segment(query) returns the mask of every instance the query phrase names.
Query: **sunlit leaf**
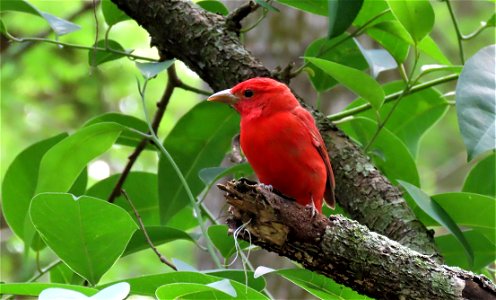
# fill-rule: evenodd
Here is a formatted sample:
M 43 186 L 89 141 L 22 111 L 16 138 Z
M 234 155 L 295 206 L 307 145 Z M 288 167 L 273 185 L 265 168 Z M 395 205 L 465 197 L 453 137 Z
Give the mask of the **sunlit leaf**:
M 112 26 L 120 22 L 131 19 L 129 16 L 128 16 L 113 3 L 112 1 L 108 0 L 103 0 L 102 3 L 102 11 L 105 21 L 107 25 Z
M 30 208 L 30 214 L 32 222 L 46 244 L 73 270 L 94 285 L 99 281 L 101 277 L 115 262 L 122 254 L 133 233 L 137 228 L 136 224 L 125 210 L 104 200 L 85 196 L 75 199 L 73 195 L 61 193 L 43 193 L 33 198 Z
M 433 8 L 428 0 L 404 1 L 388 0 L 388 4 L 394 14 L 398 20 L 409 33 L 416 43 L 420 42 L 425 36 L 429 34 L 433 27 L 435 19 Z

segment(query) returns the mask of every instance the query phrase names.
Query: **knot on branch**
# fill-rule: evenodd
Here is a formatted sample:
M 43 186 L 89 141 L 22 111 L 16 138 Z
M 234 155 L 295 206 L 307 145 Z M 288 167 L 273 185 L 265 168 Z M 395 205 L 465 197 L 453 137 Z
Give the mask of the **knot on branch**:
M 250 14 L 255 11 L 259 8 L 259 5 L 253 2 L 254 1 L 250 1 L 245 4 L 239 7 L 233 11 L 227 16 L 226 21 L 226 27 L 228 30 L 236 32 L 239 35 L 241 28 L 242 28 L 241 21 L 245 18 Z

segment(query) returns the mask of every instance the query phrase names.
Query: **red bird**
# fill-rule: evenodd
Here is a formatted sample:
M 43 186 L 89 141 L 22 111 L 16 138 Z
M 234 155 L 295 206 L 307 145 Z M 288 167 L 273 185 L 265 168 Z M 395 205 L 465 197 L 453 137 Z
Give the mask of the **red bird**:
M 334 177 L 327 151 L 325 145 L 312 116 L 307 110 L 302 107 L 286 85 L 269 78 L 253 78 L 238 84 L 232 88 L 215 93 L 208 98 L 209 101 L 221 102 L 229 104 L 239 112 L 241 117 L 240 130 L 240 143 L 243 151 L 261 183 L 269 185 L 303 205 L 311 205 L 321 214 L 323 198 L 332 209 L 335 203 L 334 192 Z

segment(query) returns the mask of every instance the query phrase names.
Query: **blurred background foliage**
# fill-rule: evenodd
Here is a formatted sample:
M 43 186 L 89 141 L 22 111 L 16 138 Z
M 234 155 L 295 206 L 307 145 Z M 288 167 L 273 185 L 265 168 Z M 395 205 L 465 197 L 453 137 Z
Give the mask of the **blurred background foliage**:
M 95 68 L 88 65 L 88 51 L 59 47 L 49 44 L 38 43 L 31 45 L 11 43 L 2 38 L 1 52 L 1 177 L 18 152 L 35 142 L 64 131 L 72 132 L 92 117 L 107 112 L 119 112 L 143 118 L 136 81 L 139 73 L 132 61 L 124 59 L 109 62 Z M 300 58 L 311 41 L 326 34 L 326 18 L 308 14 L 275 4 L 282 13 L 272 13 L 256 28 L 245 35 L 246 46 L 269 67 L 284 66 L 292 62 L 301 63 Z M 457 125 L 455 108 L 451 107 L 443 118 L 425 134 L 421 141 L 416 161 L 423 190 L 430 194 L 460 190 L 467 172 L 478 160 L 466 164 L 466 151 Z M 81 26 L 81 30 L 60 38 L 61 41 L 91 46 L 94 42 L 96 31 L 102 39 L 106 28 L 99 9 L 95 16 L 89 1 L 53 1 L 33 0 L 29 1 L 43 11 L 65 18 L 77 11 L 83 11 L 71 21 Z M 23 250 L 21 241 L 11 234 L 2 219 L 0 281 L 25 281 L 35 269 L 35 257 L 32 253 L 27 265 L 22 263 Z M 102 283 L 121 278 L 165 271 L 151 250 L 137 256 L 131 255 L 122 259 L 102 278 Z M 459 63 L 456 35 L 447 9 L 442 1 L 430 1 L 436 13 L 436 21 L 432 36 L 452 63 Z M 134 54 L 157 58 L 156 49 L 148 47 L 150 42 L 147 32 L 130 20 L 116 24 L 109 36 L 128 49 L 136 49 Z M 487 20 L 494 11 L 494 3 L 487 1 L 453 1 L 462 32 L 469 33 L 479 26 L 481 20 Z M 122 170 L 133 148 L 115 145 L 112 150 L 89 166 L 89 187 L 96 181 Z M 158 137 L 165 138 L 177 120 L 204 97 L 180 89 L 176 89 L 162 121 Z M 25 14 L 6 12 L 0 16 L 12 35 L 22 37 L 35 36 L 49 29 L 45 21 Z M 321 95 L 322 109 L 327 113 L 340 111 L 354 98 L 350 93 L 339 87 Z M 167 257 L 175 257 L 193 265 L 198 265 L 197 257 L 192 255 L 195 246 L 190 243 L 178 241 L 171 246 L 166 245 L 159 248 Z M 148 108 L 152 113 L 165 88 L 167 74 L 163 71 L 156 79 L 151 81 L 147 91 Z M 464 45 L 467 59 L 484 46 L 494 43 L 494 27 Z M 306 76 L 300 75 L 291 85 L 314 105 L 317 97 Z M 198 76 L 177 62 L 178 75 L 187 84 L 209 90 Z M 145 152 L 132 170 L 156 171 L 158 162 L 154 154 Z M 380 74 L 379 82 L 389 81 L 398 77 L 394 70 Z M 43 265 L 53 260 L 53 254 L 44 250 L 41 260 Z M 240 6 L 241 1 L 225 1 L 229 8 Z M 454 83 L 442 87 L 442 92 L 454 91 Z M 258 16 L 251 16 L 245 23 L 252 24 Z M 373 45 L 371 41 L 361 40 L 365 44 Z

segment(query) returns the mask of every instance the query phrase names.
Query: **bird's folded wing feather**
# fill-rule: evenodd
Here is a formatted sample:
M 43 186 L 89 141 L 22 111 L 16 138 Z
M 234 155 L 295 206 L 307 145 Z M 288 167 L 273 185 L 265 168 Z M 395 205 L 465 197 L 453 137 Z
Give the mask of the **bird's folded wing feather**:
M 297 107 L 292 111 L 301 121 L 309 131 L 312 137 L 313 143 L 325 164 L 327 173 L 327 180 L 326 187 L 324 195 L 325 202 L 329 207 L 334 208 L 335 204 L 335 196 L 334 191 L 335 185 L 334 176 L 330 161 L 325 144 L 315 124 L 315 122 L 311 114 L 306 110 L 302 107 Z

